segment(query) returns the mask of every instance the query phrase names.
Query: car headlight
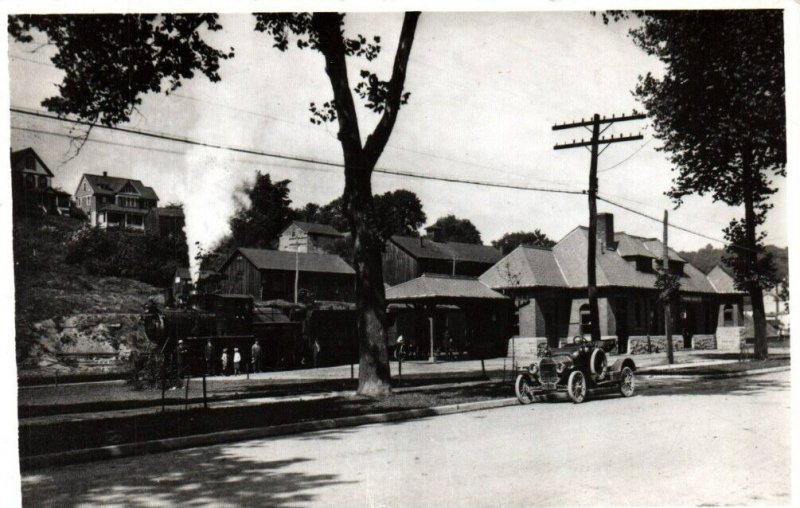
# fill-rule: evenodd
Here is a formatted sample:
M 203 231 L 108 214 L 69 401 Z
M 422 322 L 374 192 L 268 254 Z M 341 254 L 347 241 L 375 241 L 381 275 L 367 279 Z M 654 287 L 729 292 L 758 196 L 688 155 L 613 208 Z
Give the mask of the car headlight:
M 566 367 L 565 363 L 561 362 L 559 362 L 556 367 L 556 372 L 559 374 L 563 373 Z

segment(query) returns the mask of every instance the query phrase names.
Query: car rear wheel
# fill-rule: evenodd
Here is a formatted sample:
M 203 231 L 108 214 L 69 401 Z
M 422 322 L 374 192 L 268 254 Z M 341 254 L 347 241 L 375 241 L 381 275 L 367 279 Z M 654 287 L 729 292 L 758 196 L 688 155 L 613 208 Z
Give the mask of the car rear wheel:
M 532 381 L 527 375 L 521 374 L 517 376 L 515 383 L 515 393 L 518 399 L 521 404 L 530 404 L 534 399 L 534 394 L 533 390 L 534 386 Z
M 627 366 L 622 368 L 620 379 L 620 393 L 625 397 L 629 397 L 633 395 L 635 390 L 635 378 L 633 370 Z
M 584 401 L 587 393 L 587 387 L 585 377 L 582 372 L 576 370 L 571 373 L 568 379 L 567 390 L 569 397 L 574 403 L 580 403 Z

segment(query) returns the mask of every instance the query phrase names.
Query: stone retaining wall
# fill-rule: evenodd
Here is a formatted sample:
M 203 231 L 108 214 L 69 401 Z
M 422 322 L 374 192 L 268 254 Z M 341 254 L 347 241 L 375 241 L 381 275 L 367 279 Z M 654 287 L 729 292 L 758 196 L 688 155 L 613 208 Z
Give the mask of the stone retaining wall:
M 718 327 L 716 335 L 717 348 L 719 351 L 734 352 L 739 352 L 741 343 L 745 338 L 745 327 Z
M 700 334 L 692 336 L 692 350 L 711 350 L 716 349 L 716 340 L 714 334 L 703 335 L 705 334 Z
M 537 360 L 542 353 L 547 344 L 547 338 L 543 337 L 518 337 L 508 340 L 507 358 L 516 360 L 517 366 L 525 366 Z
M 666 336 L 660 335 L 653 335 L 649 337 L 649 350 L 648 347 L 648 336 L 631 336 L 628 340 L 628 354 L 642 354 L 664 352 L 667 350 L 667 345 Z M 679 335 L 673 335 L 672 339 L 673 347 L 673 351 L 680 351 L 684 350 L 683 337 Z

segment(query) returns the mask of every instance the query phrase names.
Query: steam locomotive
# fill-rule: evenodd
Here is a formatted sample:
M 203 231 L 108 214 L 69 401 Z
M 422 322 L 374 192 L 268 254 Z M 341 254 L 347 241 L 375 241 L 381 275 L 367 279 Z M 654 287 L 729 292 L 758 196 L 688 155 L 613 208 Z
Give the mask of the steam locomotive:
M 184 367 L 197 374 L 205 369 L 204 349 L 208 340 L 212 342 L 218 362 L 223 350 L 238 348 L 244 365 L 249 365 L 251 346 L 258 340 L 262 348 L 262 364 L 266 368 L 279 370 L 297 368 L 311 364 L 311 346 L 316 338 L 321 345 L 320 362 L 327 365 L 357 362 L 358 354 L 355 326 L 356 321 L 354 309 L 327 306 L 323 303 L 297 304 L 281 300 L 255 301 L 251 295 L 231 294 L 191 294 L 183 305 L 161 309 L 149 302 L 143 315 L 145 333 L 154 346 L 168 358 L 175 358 L 179 342 L 182 341 Z

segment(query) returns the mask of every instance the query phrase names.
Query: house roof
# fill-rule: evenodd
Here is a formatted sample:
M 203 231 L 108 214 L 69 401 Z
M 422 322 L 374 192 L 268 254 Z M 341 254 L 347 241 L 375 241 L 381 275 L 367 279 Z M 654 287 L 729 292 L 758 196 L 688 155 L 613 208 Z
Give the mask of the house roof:
M 502 258 L 501 252 L 493 247 L 484 245 L 455 242 L 435 242 L 428 239 L 395 235 L 390 240 L 403 250 L 413 257 L 419 259 L 436 259 L 461 261 L 494 264 Z
M 96 194 L 114 195 L 119 193 L 127 183 L 130 183 L 139 195 L 144 198 L 157 201 L 158 197 L 152 188 L 144 185 L 140 180 L 116 177 L 90 174 L 86 173 L 83 175 Z
M 343 237 L 343 234 L 330 225 L 297 221 L 292 221 L 292 224 L 309 234 L 323 235 L 326 236 Z
M 225 266 L 239 253 L 260 270 L 272 270 L 295 271 L 296 261 L 299 271 L 350 275 L 354 275 L 355 271 L 340 257 L 336 255 L 312 253 L 297 253 L 289 251 L 284 251 L 250 248 L 237 248 L 221 267 Z
M 527 247 L 519 247 L 482 275 L 481 280 L 493 288 L 524 287 L 559 287 L 582 288 L 587 286 L 586 255 L 588 248 L 588 229 L 583 227 L 577 227 L 558 242 L 551 251 Z M 602 249 L 598 242 L 596 253 L 596 278 L 598 287 L 615 287 L 654 288 L 656 274 L 638 271 L 635 264 L 626 260 L 627 256 L 643 256 L 653 259 L 660 257 L 655 254 L 663 249 L 661 242 L 620 232 L 615 234 L 617 249 Z M 678 256 L 674 251 L 670 251 L 670 259 L 683 262 L 684 275 L 680 277 L 681 289 L 685 292 L 714 293 L 731 293 L 728 287 L 718 288 L 698 269 Z
M 493 290 L 476 278 L 472 277 L 452 276 L 426 273 L 421 276 L 389 288 L 386 292 L 386 302 L 398 302 L 431 299 L 445 300 L 454 299 L 467 299 L 500 300 L 507 299 L 503 295 Z
M 709 281 L 718 293 L 735 293 L 739 291 L 735 287 L 733 276 L 721 265 L 715 265 L 713 269 L 706 276 Z
M 180 277 L 182 279 L 191 279 L 191 276 L 190 271 L 188 267 L 178 266 L 175 271 L 175 275 L 176 277 Z
M 567 283 L 559 267 L 552 249 L 548 248 L 520 245 L 490 269 L 480 276 L 480 281 L 493 288 L 532 287 L 536 286 L 553 287 L 567 287 Z
M 12 151 L 10 155 L 12 170 L 14 169 L 18 162 L 22 160 L 25 156 L 29 155 L 33 155 L 48 175 L 48 176 L 53 177 L 54 175 L 47 165 L 45 164 L 33 148 L 29 147 L 16 151 Z

